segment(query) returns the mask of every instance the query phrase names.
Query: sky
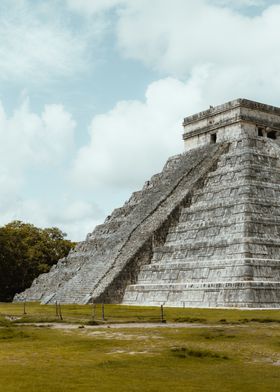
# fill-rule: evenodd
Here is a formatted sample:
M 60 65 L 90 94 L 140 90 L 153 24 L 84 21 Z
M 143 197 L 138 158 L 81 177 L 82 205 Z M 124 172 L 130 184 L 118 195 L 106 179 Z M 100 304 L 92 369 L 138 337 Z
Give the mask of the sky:
M 250 0 L 1 0 L 0 5 L 0 226 L 16 219 L 42 227 L 58 227 L 67 234 L 69 239 L 80 241 L 109 215 L 114 208 L 119 207 L 154 174 L 161 170 L 168 157 L 183 152 L 182 125 L 183 117 L 236 98 L 247 98 L 280 107 L 280 1 Z

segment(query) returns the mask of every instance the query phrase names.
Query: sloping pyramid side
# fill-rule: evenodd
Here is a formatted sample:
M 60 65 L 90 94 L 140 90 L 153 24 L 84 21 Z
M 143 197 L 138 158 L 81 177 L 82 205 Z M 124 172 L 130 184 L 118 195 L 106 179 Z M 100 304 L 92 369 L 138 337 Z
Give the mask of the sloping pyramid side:
M 280 149 L 274 141 L 258 137 L 254 138 L 244 137 L 231 143 L 229 151 L 221 156 L 215 171 L 209 172 L 202 188 L 194 192 L 189 206 L 181 209 L 178 224 L 169 228 L 165 243 L 154 250 L 151 264 L 142 267 L 136 284 L 128 286 L 125 293 L 123 303 L 128 304 L 156 305 L 165 304 L 171 306 L 202 307 L 262 307 L 271 308 L 280 307 Z
M 103 224 L 99 226 L 64 259 L 60 260 L 57 265 L 53 266 L 50 272 L 42 275 L 35 279 L 31 287 L 22 293 L 16 295 L 13 301 L 40 301 L 44 303 L 53 303 L 57 301 L 61 303 L 76 303 L 83 304 L 95 301 L 118 303 L 122 301 L 125 290 L 128 285 L 136 282 L 138 274 L 142 266 L 150 263 L 155 247 L 164 243 L 169 228 L 177 223 L 182 206 L 187 205 L 192 193 L 202 185 L 207 174 L 214 169 L 220 157 L 228 149 L 228 143 L 218 145 L 206 146 L 174 157 L 169 159 L 162 172 L 147 182 L 142 190 L 133 194 L 123 207 L 113 211 Z

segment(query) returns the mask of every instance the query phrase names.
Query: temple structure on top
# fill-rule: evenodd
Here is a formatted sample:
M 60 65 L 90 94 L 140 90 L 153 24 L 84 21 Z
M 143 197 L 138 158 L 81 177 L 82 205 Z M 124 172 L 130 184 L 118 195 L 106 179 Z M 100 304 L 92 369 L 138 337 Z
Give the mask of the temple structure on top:
M 15 301 L 40 301 L 44 303 L 78 303 L 83 304 L 95 302 L 196 307 L 280 308 L 280 108 L 242 99 L 238 99 L 185 118 L 183 123 L 185 152 L 170 158 L 161 172 L 146 182 L 142 190 L 135 192 L 122 207 L 118 208 L 64 259 L 60 260 L 49 272 L 38 277 L 29 289 L 15 296 Z
M 274 140 L 280 136 L 280 108 L 244 99 L 239 99 L 214 107 L 210 106 L 208 110 L 199 113 L 185 118 L 183 123 L 184 131 L 183 137 L 186 151 L 209 144 L 225 142 L 229 142 L 244 135 L 244 129 L 246 136 L 251 137 L 257 136 L 270 138 Z

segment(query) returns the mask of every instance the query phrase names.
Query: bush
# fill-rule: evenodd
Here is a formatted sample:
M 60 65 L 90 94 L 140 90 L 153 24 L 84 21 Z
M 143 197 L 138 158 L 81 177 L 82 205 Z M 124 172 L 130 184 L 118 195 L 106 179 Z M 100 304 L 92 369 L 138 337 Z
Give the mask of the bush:
M 57 227 L 42 229 L 20 221 L 14 221 L 0 228 L 0 301 L 4 302 L 12 300 L 15 294 L 24 290 L 30 286 L 32 282 L 39 274 L 48 272 L 52 265 L 56 263 L 61 258 L 67 256 L 70 250 L 75 244 L 70 241 L 65 239 L 66 234 L 62 233 Z

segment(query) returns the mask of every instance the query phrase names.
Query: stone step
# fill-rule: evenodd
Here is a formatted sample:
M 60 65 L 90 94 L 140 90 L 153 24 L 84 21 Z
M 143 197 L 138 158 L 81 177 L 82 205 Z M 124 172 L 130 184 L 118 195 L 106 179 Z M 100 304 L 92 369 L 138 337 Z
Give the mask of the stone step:
M 240 187 L 229 187 L 217 192 L 211 189 L 205 189 L 205 192 L 195 196 L 192 199 L 193 203 L 191 207 L 195 207 L 199 203 L 208 203 L 212 201 L 217 199 L 221 201 L 233 199 L 237 199 L 243 196 L 246 197 L 253 197 L 261 199 L 269 198 L 280 199 L 280 189 L 274 189 L 271 187 L 263 188 L 265 187 L 245 186 L 241 185 Z
M 246 237 L 240 234 L 238 235 L 234 235 L 230 238 L 221 236 L 212 238 L 210 242 L 208 238 L 205 241 L 201 240 L 190 239 L 179 242 L 156 247 L 153 254 L 152 263 L 162 261 L 160 262 L 177 261 L 184 261 L 194 259 L 213 259 L 218 258 L 222 255 L 227 258 L 230 257 L 245 256 L 250 253 L 250 257 L 265 258 L 277 258 L 277 255 L 280 250 L 280 241 L 279 237 L 262 238 L 258 237 Z
M 236 224 L 250 224 L 263 226 L 267 227 L 271 226 L 275 226 L 276 230 L 280 224 L 280 215 L 276 216 L 265 217 L 255 214 L 246 215 L 244 214 L 236 214 L 226 217 L 221 216 L 210 220 L 196 220 L 192 221 L 188 220 L 180 220 L 177 226 L 170 228 L 168 233 L 167 240 L 169 235 L 182 233 L 186 232 L 190 230 L 194 230 L 205 229 L 219 226 L 223 228 L 223 227 L 230 226 Z
M 272 167 L 268 166 L 264 166 L 253 161 L 254 162 L 244 162 L 239 165 L 238 163 L 234 166 L 229 167 L 229 168 L 225 166 L 219 167 L 214 171 L 208 174 L 208 178 L 212 180 L 213 178 L 215 181 L 216 177 L 234 174 L 238 174 L 241 178 L 248 175 L 253 176 L 256 172 L 260 178 L 264 175 L 275 175 L 278 179 L 280 175 L 280 168 L 274 166 Z
M 130 291 L 165 290 L 170 291 L 171 288 L 177 291 L 183 291 L 186 289 L 195 288 L 193 289 L 201 288 L 208 289 L 217 288 L 222 289 L 225 287 L 230 287 L 249 288 L 256 287 L 265 288 L 276 287 L 280 289 L 280 281 L 275 282 L 273 281 L 240 281 L 231 281 L 223 282 L 225 281 L 209 282 L 202 282 L 180 283 L 166 283 L 154 284 L 156 283 L 148 284 L 133 284 L 129 286 Z
M 209 243 L 208 241 L 198 241 L 196 242 L 192 240 L 187 241 L 179 242 L 175 245 L 174 244 L 170 245 L 170 246 L 166 244 L 163 246 L 156 247 L 153 251 L 157 252 L 159 248 L 162 252 L 163 249 L 168 249 L 173 252 L 179 249 L 180 250 L 187 249 L 196 248 L 200 247 L 201 248 L 217 246 L 227 246 L 233 244 L 245 244 L 248 248 L 252 245 L 267 245 L 272 246 L 270 245 L 280 246 L 280 237 L 275 237 L 263 238 L 256 236 L 245 237 L 244 235 L 241 236 L 237 234 L 230 238 L 227 236 L 220 236 L 215 239 L 215 245 L 214 242 Z
M 235 282 L 202 282 L 179 284 L 170 283 L 164 284 L 130 285 L 127 289 L 123 301 L 124 304 L 134 305 L 135 304 L 150 306 L 158 306 L 162 305 L 169 306 L 179 306 L 180 303 L 182 307 L 220 307 L 265 308 L 279 308 L 280 282 L 265 282 L 237 281 Z
M 258 164 L 263 166 L 266 167 L 270 167 L 272 168 L 276 166 L 277 168 L 277 158 L 272 156 L 265 156 L 263 155 L 256 158 L 257 154 L 250 153 L 252 154 L 246 153 L 248 154 L 237 156 L 228 156 L 228 159 L 224 158 L 224 160 L 219 162 L 217 166 L 218 169 L 225 168 L 227 167 L 229 169 L 233 167 L 239 166 L 243 166 L 245 164 L 252 164 L 258 162 Z
M 274 223 L 269 226 L 260 223 L 259 225 L 246 223 L 240 223 L 238 224 L 233 224 L 225 226 L 213 226 L 196 229 L 189 229 L 182 232 L 169 233 L 166 239 L 166 245 L 171 246 L 176 246 L 176 244 L 180 244 L 183 242 L 187 245 L 191 243 L 195 244 L 197 242 L 201 243 L 203 241 L 211 242 L 216 245 L 217 242 L 222 238 L 231 238 L 244 235 L 249 238 L 252 237 L 257 237 L 263 240 L 268 240 L 272 238 L 280 238 L 280 224 L 276 228 Z
M 280 261 L 261 259 L 219 259 L 211 260 L 180 262 L 175 263 L 171 262 L 152 264 L 142 267 L 138 277 L 137 284 L 168 283 L 178 283 L 204 281 L 240 281 L 244 280 L 257 281 L 280 281 L 280 272 L 279 265 Z
M 248 197 L 246 194 L 237 199 L 235 198 L 227 198 L 227 200 L 221 200 L 217 199 L 210 201 L 206 204 L 205 202 L 199 202 L 195 203 L 188 207 L 182 208 L 181 214 L 186 214 L 191 215 L 195 213 L 200 212 L 206 213 L 211 210 L 229 208 L 236 210 L 236 213 L 243 212 L 256 212 L 256 211 L 262 207 L 271 207 L 280 208 L 280 202 L 279 198 L 272 197 L 268 197 L 260 199 L 257 197 Z M 270 210 L 269 212 L 274 216 L 274 211 Z
M 260 162 L 263 158 L 268 158 L 268 162 L 270 158 L 275 161 L 279 159 L 275 151 L 266 151 L 251 147 L 242 147 L 240 148 L 230 149 L 228 153 L 221 157 L 220 163 L 229 162 L 230 159 L 235 158 L 239 158 L 242 160 L 240 161 L 247 160 L 249 156 L 250 157 L 256 158 L 255 160 L 256 162 Z
M 271 166 L 274 163 L 274 167 L 277 160 L 277 155 L 273 152 L 272 154 L 261 152 L 255 149 L 239 149 L 235 151 L 229 151 L 219 162 L 217 167 L 219 168 L 227 166 L 229 167 L 237 165 L 245 164 L 246 162 L 254 164 L 265 165 Z
M 228 190 L 228 195 L 230 198 L 232 190 L 240 190 L 241 195 L 244 191 L 244 190 L 253 192 L 260 191 L 258 192 L 265 191 L 271 191 L 269 190 L 277 191 L 277 196 L 280 189 L 280 183 L 274 183 L 267 181 L 262 181 L 253 179 L 246 179 L 242 178 L 238 183 L 231 183 L 229 184 L 225 182 L 221 182 L 217 185 L 216 183 L 207 183 L 206 186 L 201 189 L 194 191 L 193 195 L 196 196 L 207 195 L 208 193 L 211 197 L 214 193 L 215 194 L 221 193 Z
M 153 263 L 145 265 L 141 267 L 141 271 L 156 271 L 177 269 L 181 270 L 188 269 L 192 266 L 202 266 L 203 268 L 216 266 L 215 264 L 227 266 L 225 265 L 232 265 L 238 263 L 249 266 L 278 268 L 280 264 L 280 259 L 255 258 L 243 257 L 245 258 L 238 258 L 226 259 L 224 258 L 208 260 L 210 259 L 203 260 L 205 259 L 198 260 L 196 259 L 191 259 L 185 262 L 181 261 L 164 263 Z
M 121 218 L 123 219 L 113 220 L 112 220 L 97 226 L 96 227 L 94 231 L 94 238 L 106 238 L 107 236 L 112 234 L 116 232 L 124 221 L 125 221 L 125 218 Z M 93 239 L 93 237 L 92 235 L 88 237 L 88 240 Z
M 125 205 L 119 208 L 114 209 L 111 215 L 107 217 L 104 223 L 106 223 L 116 219 L 121 219 L 121 220 L 129 215 L 134 209 L 136 205 L 137 204 L 132 204 L 126 203 Z

